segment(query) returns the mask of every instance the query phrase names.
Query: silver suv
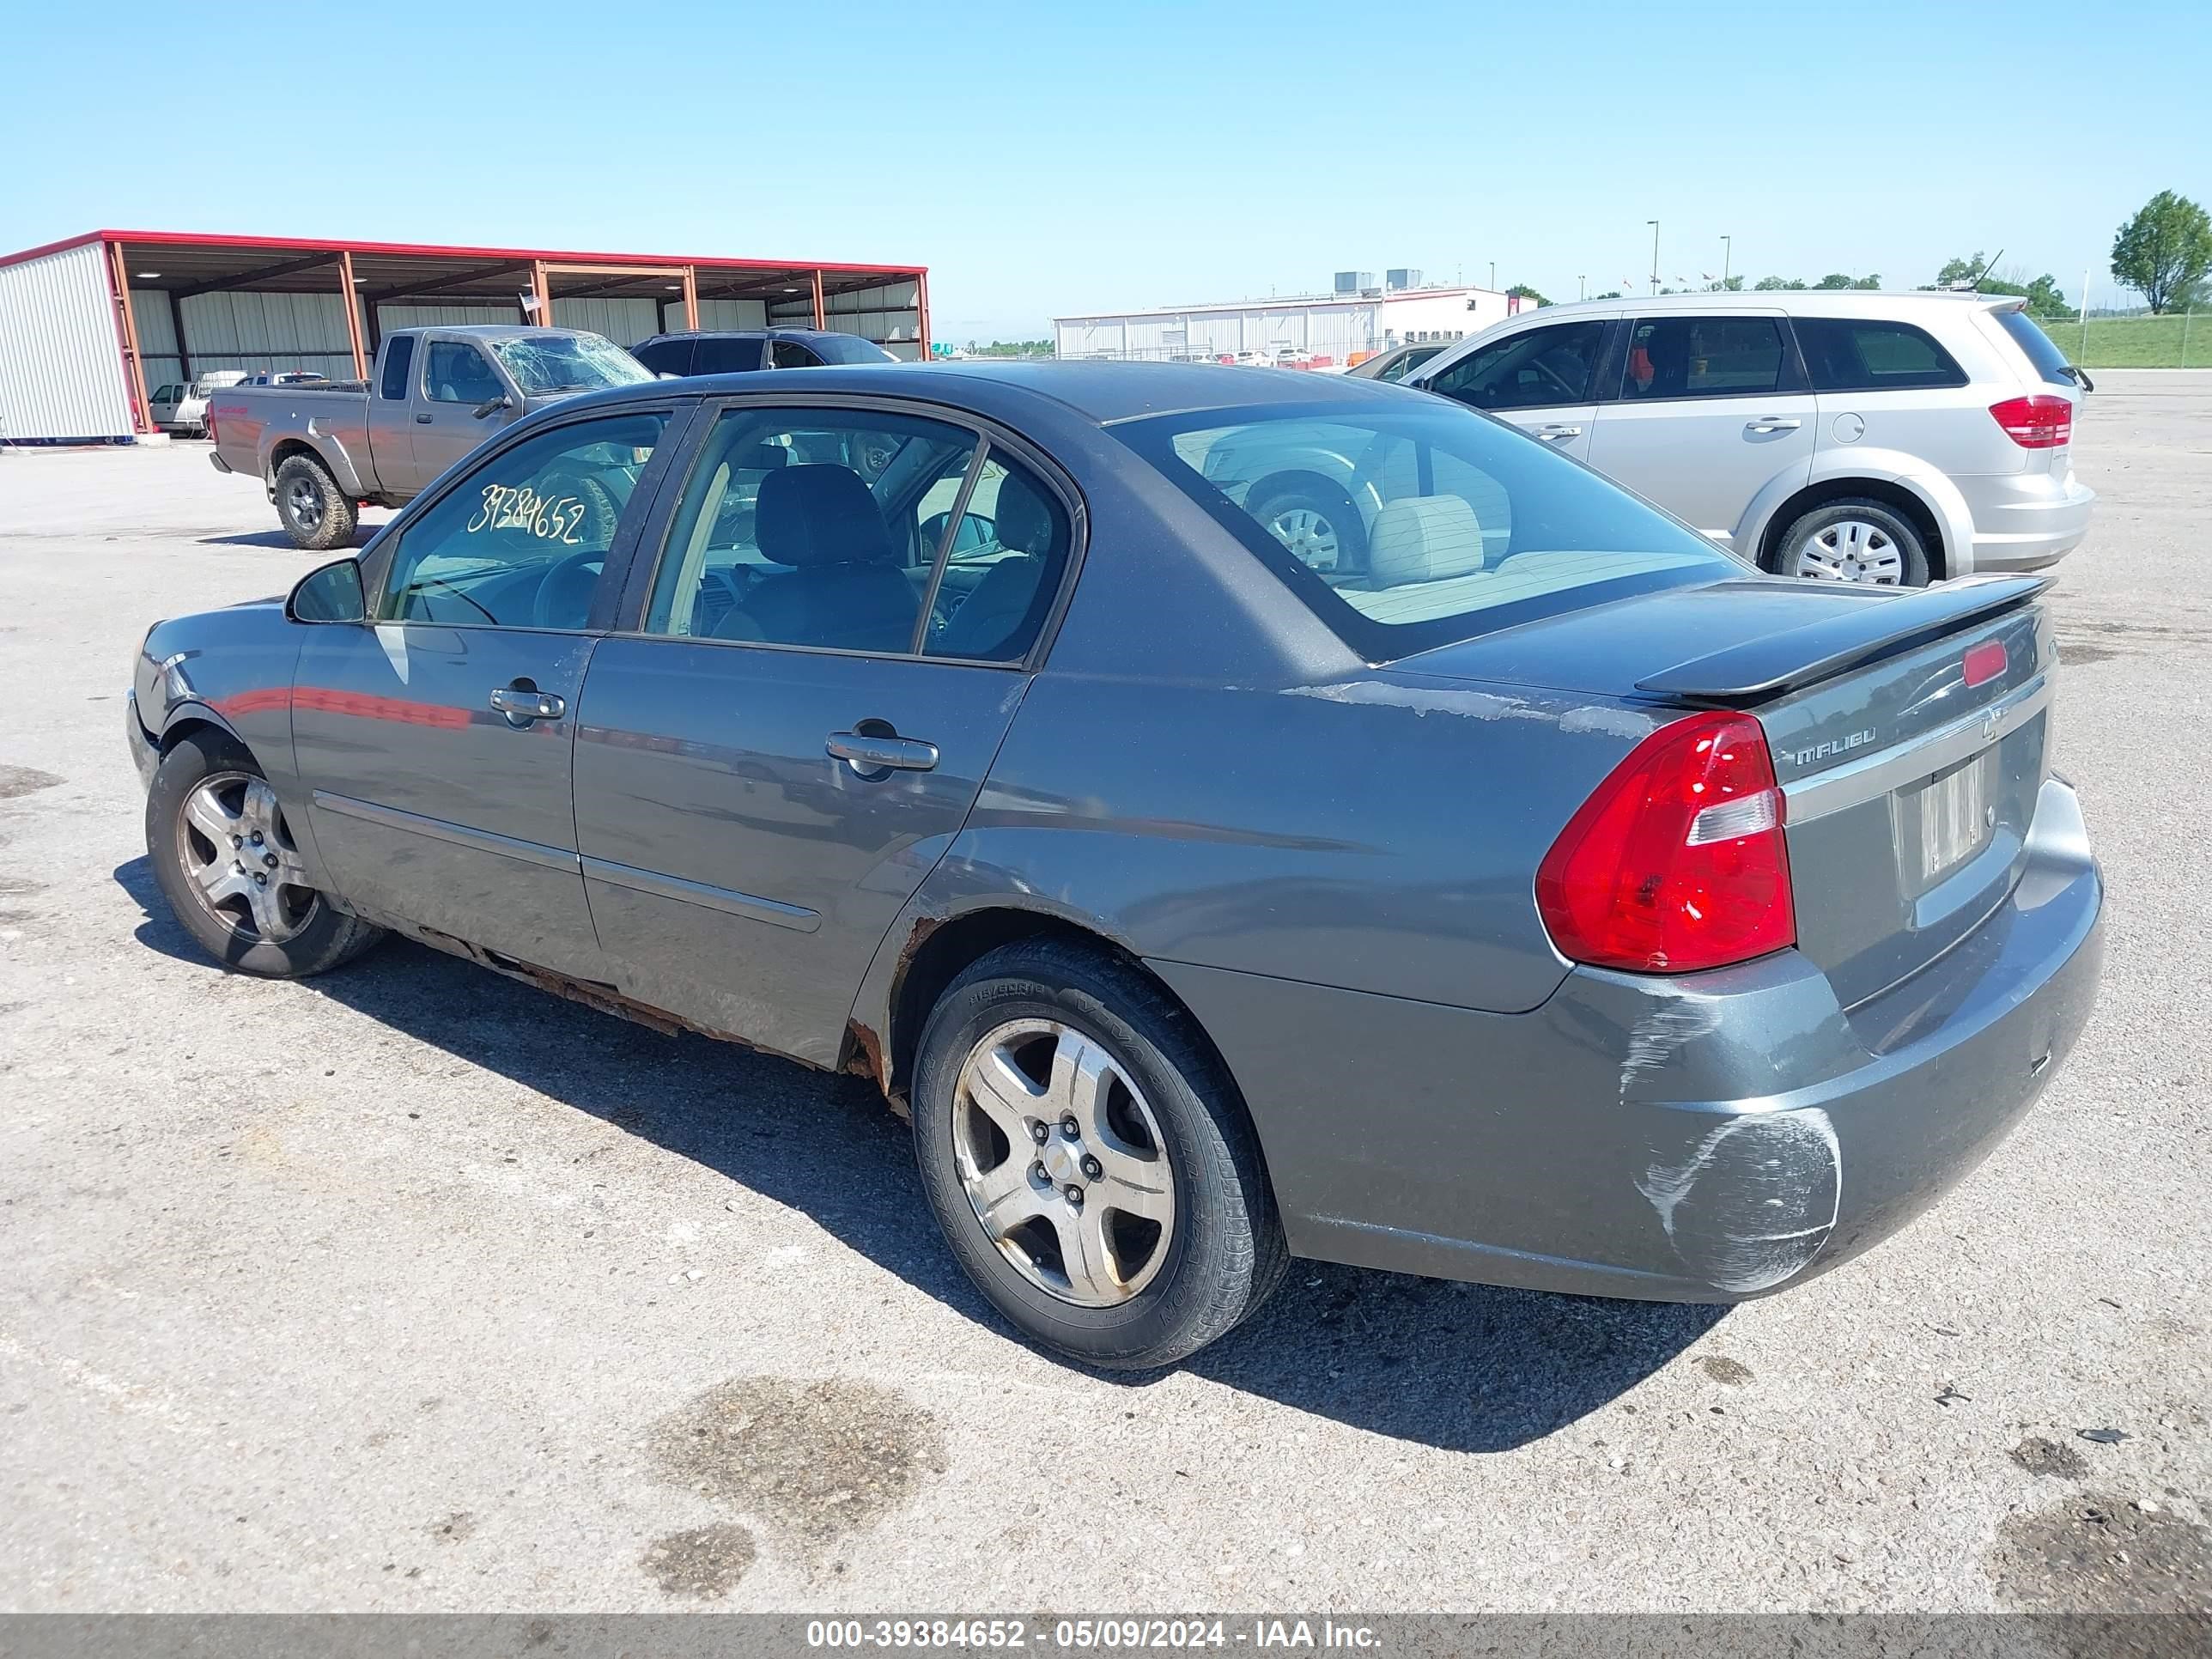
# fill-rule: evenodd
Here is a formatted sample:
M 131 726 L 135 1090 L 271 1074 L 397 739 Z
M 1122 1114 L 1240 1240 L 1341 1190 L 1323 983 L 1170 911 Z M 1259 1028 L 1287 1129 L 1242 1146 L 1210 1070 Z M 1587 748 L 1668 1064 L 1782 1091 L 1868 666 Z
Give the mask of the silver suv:
M 1555 306 L 1518 317 L 1463 342 L 1409 374 L 1404 380 L 1503 417 L 1639 493 L 1770 570 L 1831 580 L 1910 586 L 1978 571 L 2030 569 L 2054 562 L 2083 539 L 2094 497 L 2070 466 L 2071 425 L 2089 382 L 2023 310 L 2021 301 L 1970 294 L 1819 291 L 1700 294 Z

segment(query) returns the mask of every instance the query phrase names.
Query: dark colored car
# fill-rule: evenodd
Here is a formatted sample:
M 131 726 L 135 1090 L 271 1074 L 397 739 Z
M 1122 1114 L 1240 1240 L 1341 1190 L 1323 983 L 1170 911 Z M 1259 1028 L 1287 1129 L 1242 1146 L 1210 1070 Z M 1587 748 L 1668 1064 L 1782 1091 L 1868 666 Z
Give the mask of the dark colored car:
M 157 623 L 143 645 L 128 712 L 154 869 L 179 920 L 225 963 L 272 976 L 334 969 L 391 929 L 593 1004 L 870 1076 L 911 1114 L 926 1194 L 965 1270 L 1029 1337 L 1097 1364 L 1165 1364 L 1229 1330 L 1268 1295 L 1291 1255 L 1553 1291 L 1723 1303 L 1802 1282 L 1888 1236 L 1979 1160 L 2027 1108 L 2083 1029 L 2100 977 L 2101 884 L 2073 791 L 2049 771 L 2052 627 L 2031 577 L 1886 592 L 1767 578 L 1596 475 L 1482 414 L 1374 382 L 1149 364 L 965 364 L 653 383 L 580 397 L 520 421 L 289 598 Z M 1316 568 L 1245 509 L 1267 472 L 1318 450 L 1342 456 L 1370 531 Z
M 898 361 L 884 348 L 859 336 L 829 331 L 781 328 L 744 331 L 704 331 L 658 335 L 630 348 L 631 355 L 654 374 L 684 377 L 837 364 L 853 366 Z

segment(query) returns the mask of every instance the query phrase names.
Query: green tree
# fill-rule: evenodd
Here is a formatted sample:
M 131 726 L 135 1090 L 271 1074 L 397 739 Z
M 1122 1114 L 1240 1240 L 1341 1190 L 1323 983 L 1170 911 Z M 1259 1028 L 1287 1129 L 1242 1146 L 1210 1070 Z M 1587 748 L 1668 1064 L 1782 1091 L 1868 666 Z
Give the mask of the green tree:
M 1812 285 L 1814 289 L 1825 291 L 1851 289 L 1854 286 L 1854 280 L 1846 273 L 1832 272 L 1825 276 Z
M 1870 273 L 1863 276 L 1854 279 L 1850 284 L 1852 289 L 1859 291 L 1878 291 L 1881 285 L 1879 273 Z
M 1613 300 L 1623 298 L 1623 293 L 1620 290 L 1613 290 L 1590 297 L 1599 300 Z
M 1754 284 L 1754 292 L 1804 290 L 1807 285 L 1802 279 L 1781 277 L 1778 276 L 1768 276 L 1761 278 Z
M 1741 292 L 1745 285 L 1745 278 L 1739 274 L 1711 283 L 1708 292 Z
M 1508 297 L 1517 297 L 1532 302 L 1540 308 L 1552 305 L 1553 301 L 1531 286 L 1525 283 L 1516 283 L 1506 290 Z
M 1983 253 L 1978 249 L 1970 258 L 1953 258 L 1940 269 L 1930 286 L 1938 289 L 1948 288 L 1956 283 L 1966 283 L 1983 274 L 1984 264 Z
M 2153 313 L 2163 313 L 2191 293 L 2212 270 L 2212 218 L 2199 204 L 2164 190 L 2154 196 L 2117 231 L 2112 248 L 2111 272 L 2120 282 L 2142 293 Z

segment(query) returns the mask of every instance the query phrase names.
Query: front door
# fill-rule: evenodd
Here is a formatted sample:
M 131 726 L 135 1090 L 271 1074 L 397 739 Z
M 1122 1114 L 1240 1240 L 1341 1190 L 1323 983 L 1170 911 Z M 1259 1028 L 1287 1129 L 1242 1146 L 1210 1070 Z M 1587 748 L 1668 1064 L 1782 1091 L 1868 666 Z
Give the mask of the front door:
M 1563 453 L 1586 460 L 1597 417 L 1595 383 L 1608 322 L 1602 316 L 1528 328 L 1482 345 L 1436 372 L 1415 371 L 1413 379 L 1424 388 L 1510 422 Z
M 583 895 L 569 787 L 576 710 L 598 633 L 592 625 L 608 558 L 635 526 L 613 502 L 641 499 L 669 414 L 665 410 L 569 422 L 501 448 L 400 523 L 365 564 L 374 622 L 308 630 L 292 700 L 295 747 L 319 853 L 343 896 L 359 906 L 583 979 L 607 978 Z
M 788 404 L 731 406 L 710 429 L 677 508 L 635 630 L 603 641 L 587 672 L 575 768 L 579 846 L 593 918 L 623 992 L 696 1023 L 821 1065 L 837 1060 L 859 981 L 896 915 L 963 823 L 1027 685 L 1026 663 L 1065 568 L 1070 519 L 1060 499 L 965 428 L 881 408 Z
M 1752 503 L 1771 484 L 1785 494 L 1808 483 L 1817 436 L 1817 407 L 1778 313 L 1732 312 L 1722 314 L 1674 313 L 1631 319 L 1614 400 L 1605 403 L 1588 459 L 1593 466 L 1728 546 Z
M 470 339 L 431 336 L 423 343 L 420 397 L 415 401 L 411 425 L 415 489 L 422 488 L 488 438 L 512 416 L 509 410 L 477 414 L 486 404 L 505 397 L 514 398 L 515 411 L 521 410 L 524 399 L 502 379 L 481 344 Z

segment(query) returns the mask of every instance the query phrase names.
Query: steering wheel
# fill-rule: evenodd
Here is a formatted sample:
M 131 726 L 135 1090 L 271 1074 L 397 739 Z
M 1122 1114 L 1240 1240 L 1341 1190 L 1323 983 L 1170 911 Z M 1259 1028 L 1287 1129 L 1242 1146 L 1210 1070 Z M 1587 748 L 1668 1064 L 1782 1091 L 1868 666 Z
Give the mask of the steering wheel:
M 604 568 L 605 553 L 594 551 L 568 556 L 553 564 L 542 577 L 532 603 L 533 626 L 551 629 L 580 629 L 587 619 L 594 588 Z

